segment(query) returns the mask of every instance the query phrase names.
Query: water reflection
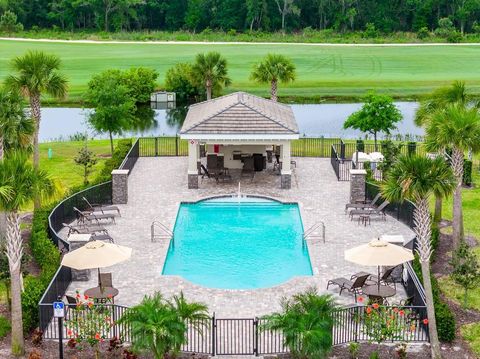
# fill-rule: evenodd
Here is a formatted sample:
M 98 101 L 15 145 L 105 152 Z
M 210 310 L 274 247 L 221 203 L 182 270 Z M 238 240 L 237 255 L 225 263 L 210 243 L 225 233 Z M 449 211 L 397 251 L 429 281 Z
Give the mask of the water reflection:
M 358 110 L 362 104 L 353 103 L 351 104 L 325 104 L 291 105 L 299 126 L 301 135 L 352 138 L 357 138 L 363 136 L 361 132 L 352 129 L 344 130 L 343 123 L 350 114 Z M 90 138 L 107 138 L 106 134 L 99 134 L 89 127 L 87 119 L 91 109 L 73 108 L 42 108 L 42 121 L 40 129 L 40 141 L 67 140 L 76 133 L 87 133 Z M 143 136 L 174 135 L 178 132 L 182 125 L 188 110 L 187 106 L 180 106 L 174 109 L 152 109 L 148 106 L 139 107 L 134 126 L 123 133 L 122 137 Z M 418 107 L 418 103 L 412 102 L 397 102 L 396 105 L 403 115 L 403 119 L 392 133 L 394 135 L 398 134 L 416 136 L 423 136 L 423 130 L 415 126 L 414 121 L 415 112 Z

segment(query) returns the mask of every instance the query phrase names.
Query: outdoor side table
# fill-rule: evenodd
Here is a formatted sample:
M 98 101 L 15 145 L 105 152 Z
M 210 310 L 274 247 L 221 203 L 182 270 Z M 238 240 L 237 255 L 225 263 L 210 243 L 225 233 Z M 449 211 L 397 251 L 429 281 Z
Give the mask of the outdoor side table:
M 115 288 L 111 287 L 101 287 L 97 286 L 86 290 L 84 293 L 87 296 L 92 298 L 97 302 L 104 303 L 106 302 L 108 298 L 112 298 L 112 303 L 114 303 L 114 298 L 119 294 L 119 290 Z
M 370 285 L 363 288 L 362 289 L 362 293 L 368 296 L 369 298 L 372 302 L 383 303 L 383 302 L 385 298 L 394 296 L 396 294 L 396 290 L 394 288 L 384 285 Z

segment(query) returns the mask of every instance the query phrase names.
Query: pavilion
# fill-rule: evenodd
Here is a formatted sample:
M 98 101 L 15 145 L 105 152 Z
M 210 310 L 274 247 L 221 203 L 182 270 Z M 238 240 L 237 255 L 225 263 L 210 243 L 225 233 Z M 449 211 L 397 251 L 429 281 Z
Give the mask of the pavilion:
M 198 177 L 200 166 L 200 146 L 205 145 L 206 152 L 223 156 L 224 167 L 232 169 L 243 169 L 242 156 L 255 155 L 267 156 L 267 151 L 272 150 L 273 145 L 279 154 L 279 164 L 281 179 L 281 188 L 287 189 L 291 188 L 291 141 L 299 138 L 299 130 L 292 110 L 290 106 L 242 92 L 234 93 L 190 106 L 185 120 L 180 132 L 180 137 L 189 141 L 188 148 L 188 189 L 198 188 Z

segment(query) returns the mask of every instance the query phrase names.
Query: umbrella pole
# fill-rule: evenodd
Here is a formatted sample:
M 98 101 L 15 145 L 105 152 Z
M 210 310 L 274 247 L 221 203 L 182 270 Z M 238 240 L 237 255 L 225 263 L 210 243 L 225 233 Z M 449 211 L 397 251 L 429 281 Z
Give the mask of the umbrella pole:
M 377 266 L 377 275 L 378 275 L 377 279 L 378 293 L 380 293 L 380 266 Z
M 100 268 L 97 268 L 98 272 L 98 286 L 101 286 L 100 277 Z

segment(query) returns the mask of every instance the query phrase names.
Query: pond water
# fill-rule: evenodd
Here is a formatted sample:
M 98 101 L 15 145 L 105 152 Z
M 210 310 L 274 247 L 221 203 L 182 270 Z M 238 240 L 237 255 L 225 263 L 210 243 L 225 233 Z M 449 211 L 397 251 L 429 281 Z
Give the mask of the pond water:
M 358 138 L 363 136 L 360 131 L 343 129 L 343 123 L 350 114 L 358 110 L 363 105 L 359 103 L 345 104 L 319 104 L 291 105 L 297 120 L 301 135 L 349 138 Z M 106 134 L 97 134 L 88 126 L 87 118 L 91 110 L 79 108 L 42 108 L 42 119 L 39 136 L 41 142 L 45 142 L 57 140 L 67 140 L 74 134 L 87 132 L 90 138 L 107 138 Z M 134 129 L 116 137 L 175 135 L 179 130 L 187 112 L 186 107 L 179 107 L 175 109 L 163 110 L 154 110 L 146 109 L 140 114 Z M 415 112 L 419 104 L 415 102 L 395 102 L 396 105 L 403 115 L 403 119 L 392 134 L 423 136 L 423 129 L 416 127 L 413 121 Z

